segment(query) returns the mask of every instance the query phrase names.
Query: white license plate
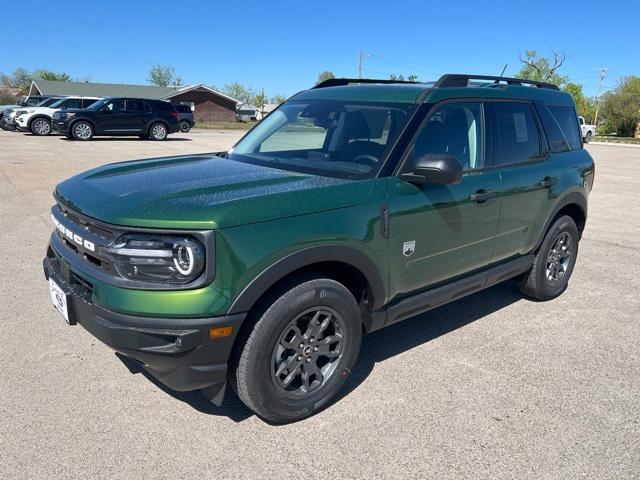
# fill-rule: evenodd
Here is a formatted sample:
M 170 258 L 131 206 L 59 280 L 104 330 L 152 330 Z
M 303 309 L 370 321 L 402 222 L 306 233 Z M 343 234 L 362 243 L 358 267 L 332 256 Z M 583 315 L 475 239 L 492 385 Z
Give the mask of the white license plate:
M 63 290 L 50 278 L 49 280 L 51 297 L 54 306 L 64 318 L 67 323 L 70 324 L 68 306 L 67 296 Z

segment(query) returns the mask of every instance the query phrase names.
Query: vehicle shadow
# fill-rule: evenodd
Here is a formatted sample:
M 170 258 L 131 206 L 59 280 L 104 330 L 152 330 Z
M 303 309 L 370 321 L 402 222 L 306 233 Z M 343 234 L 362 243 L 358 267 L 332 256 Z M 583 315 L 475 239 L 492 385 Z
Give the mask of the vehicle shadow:
M 513 281 L 508 281 L 448 304 L 363 337 L 361 352 L 355 368 L 335 402 L 347 396 L 366 380 L 373 370 L 376 364 L 458 329 L 523 299 Z M 116 353 L 117 357 L 124 363 L 131 373 L 140 373 L 160 389 L 178 400 L 185 402 L 198 411 L 209 415 L 226 416 L 236 422 L 240 422 L 254 415 L 228 387 L 223 405 L 218 407 L 209 402 L 199 391 L 187 392 L 177 392 L 165 386 L 144 370 L 139 364 L 123 355 Z
M 95 137 L 87 142 L 105 142 L 113 141 L 120 142 L 124 141 L 147 142 L 152 142 L 156 143 L 155 141 L 147 139 L 142 139 L 138 137 L 122 137 L 119 136 L 115 137 Z M 189 138 L 179 137 L 167 137 L 165 140 L 159 141 L 157 143 L 166 142 L 191 141 L 193 140 Z M 69 138 L 65 136 L 60 136 L 59 138 L 64 141 L 77 142 L 76 140 Z

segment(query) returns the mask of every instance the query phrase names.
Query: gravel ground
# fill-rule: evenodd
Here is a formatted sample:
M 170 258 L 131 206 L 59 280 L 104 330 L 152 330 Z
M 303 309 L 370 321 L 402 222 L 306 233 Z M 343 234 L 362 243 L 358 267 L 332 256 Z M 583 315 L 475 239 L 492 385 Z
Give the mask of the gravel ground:
M 640 477 L 640 198 L 640 147 L 588 145 L 598 165 L 588 220 L 576 269 L 567 293 L 552 302 L 538 303 L 523 299 L 509 282 L 365 337 L 361 359 L 341 400 L 317 416 L 292 425 L 276 427 L 259 420 L 228 392 L 225 405 L 217 409 L 197 393 L 172 393 L 140 373 L 134 374 L 109 350 L 80 327 L 69 328 L 52 308 L 40 265 L 51 228 L 49 214 L 54 185 L 72 174 L 100 164 L 128 159 L 227 149 L 243 132 L 194 131 L 160 143 L 130 139 L 105 139 L 84 143 L 0 131 L 0 324 L 4 339 L 0 348 L 0 478 L 294 478 L 499 478 L 636 479 Z

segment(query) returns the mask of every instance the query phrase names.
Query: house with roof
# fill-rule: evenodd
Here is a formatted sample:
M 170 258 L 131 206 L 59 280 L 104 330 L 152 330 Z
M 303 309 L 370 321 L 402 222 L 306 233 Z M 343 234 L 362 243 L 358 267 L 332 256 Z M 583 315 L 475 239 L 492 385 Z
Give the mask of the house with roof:
M 242 102 L 202 84 L 183 86 L 171 86 L 165 87 L 145 85 L 116 84 L 85 82 L 75 82 L 53 81 L 37 79 L 32 82 L 28 95 L 86 96 L 93 97 L 128 97 L 143 98 L 169 101 L 174 104 L 188 105 L 192 108 L 196 121 L 203 122 L 220 122 L 235 121 L 236 109 Z

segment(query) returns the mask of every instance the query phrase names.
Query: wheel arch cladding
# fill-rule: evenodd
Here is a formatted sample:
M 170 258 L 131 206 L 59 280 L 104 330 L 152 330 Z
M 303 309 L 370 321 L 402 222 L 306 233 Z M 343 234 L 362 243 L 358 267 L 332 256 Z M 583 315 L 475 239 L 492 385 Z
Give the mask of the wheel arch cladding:
M 40 114 L 32 117 L 29 121 L 27 126 L 30 130 L 33 123 L 34 122 L 39 119 L 44 119 L 51 123 L 52 119 L 46 115 Z
M 367 288 L 371 305 L 375 309 L 381 307 L 385 301 L 385 287 L 381 275 L 374 263 L 364 254 L 352 248 L 334 245 L 326 245 L 306 249 L 296 252 L 281 259 L 270 266 L 253 279 L 242 291 L 234 301 L 228 313 L 230 314 L 247 312 L 253 308 L 266 293 L 291 276 L 306 272 L 325 274 L 330 278 L 346 283 L 346 287 L 353 292 L 361 287 Z M 365 285 L 358 285 L 362 280 Z M 356 296 L 356 301 L 361 301 Z
M 539 239 L 534 250 L 537 251 L 540 247 L 548 230 L 557 219 L 564 215 L 570 216 L 575 221 L 580 237 L 586 225 L 587 213 L 587 200 L 583 193 L 576 192 L 572 192 L 567 195 L 558 203 L 549 217 L 542 231 Z

